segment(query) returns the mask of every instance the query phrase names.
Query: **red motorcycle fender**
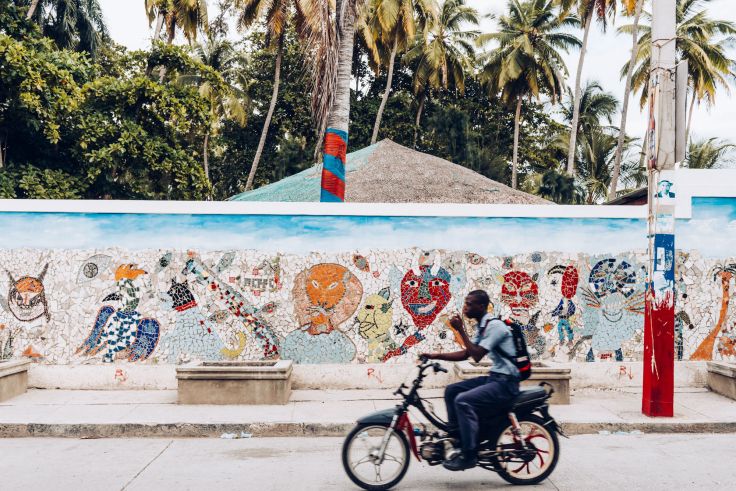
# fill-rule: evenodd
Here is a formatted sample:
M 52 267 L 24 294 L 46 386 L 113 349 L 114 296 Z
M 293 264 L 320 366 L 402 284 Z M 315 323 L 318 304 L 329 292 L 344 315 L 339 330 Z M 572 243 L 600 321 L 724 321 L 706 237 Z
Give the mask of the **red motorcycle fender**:
M 422 460 L 419 454 L 417 446 L 416 439 L 414 434 L 413 427 L 408 417 L 408 413 L 403 413 L 399 418 L 397 423 L 397 427 L 399 430 L 404 431 L 409 441 L 412 452 L 418 461 Z

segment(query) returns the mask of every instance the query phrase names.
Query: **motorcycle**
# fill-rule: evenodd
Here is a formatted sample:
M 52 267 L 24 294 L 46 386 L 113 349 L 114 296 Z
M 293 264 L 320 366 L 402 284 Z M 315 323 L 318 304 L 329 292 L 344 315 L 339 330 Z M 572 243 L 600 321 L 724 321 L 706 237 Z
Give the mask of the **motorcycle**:
M 431 466 L 438 465 L 458 451 L 455 447 L 456 440 L 449 436 L 447 423 L 435 414 L 431 403 L 417 394 L 428 372 L 448 372 L 438 363 L 433 363 L 421 356 L 417 376 L 410 388 L 403 384 L 393 393 L 402 397 L 404 401 L 394 408 L 375 412 L 359 419 L 356 425 L 346 437 L 342 450 L 342 464 L 349 477 L 357 486 L 370 491 L 387 490 L 398 484 L 406 474 L 410 461 L 410 451 L 418 461 L 424 460 Z M 565 436 L 555 420 L 550 416 L 548 402 L 554 391 L 549 384 L 542 382 L 538 387 L 524 388 L 503 413 L 480 420 L 478 466 L 497 473 L 507 482 L 517 485 L 537 484 L 547 478 L 553 471 L 559 458 L 560 449 L 557 434 Z M 408 411 L 411 406 L 418 409 L 434 428 L 429 430 L 424 424 L 413 425 L 409 420 Z

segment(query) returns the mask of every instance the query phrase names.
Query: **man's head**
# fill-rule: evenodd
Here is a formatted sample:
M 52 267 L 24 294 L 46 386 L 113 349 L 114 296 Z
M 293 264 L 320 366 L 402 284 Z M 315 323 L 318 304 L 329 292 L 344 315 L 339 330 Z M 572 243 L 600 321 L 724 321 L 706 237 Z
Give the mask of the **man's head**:
M 482 290 L 473 290 L 465 298 L 463 313 L 466 317 L 480 320 L 486 313 L 490 302 L 488 294 Z

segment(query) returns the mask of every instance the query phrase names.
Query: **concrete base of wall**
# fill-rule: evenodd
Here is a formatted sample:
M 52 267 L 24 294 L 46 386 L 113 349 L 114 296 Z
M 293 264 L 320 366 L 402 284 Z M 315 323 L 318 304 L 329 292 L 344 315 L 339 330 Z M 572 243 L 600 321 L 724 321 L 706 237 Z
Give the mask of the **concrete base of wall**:
M 113 364 L 89 365 L 54 365 L 32 364 L 29 373 L 29 388 L 59 389 L 114 390 L 177 389 L 176 365 L 140 365 L 121 362 Z M 398 387 L 402 382 L 412 379 L 415 373 L 414 364 L 386 364 L 312 365 L 293 365 L 292 384 L 293 389 L 390 389 Z M 571 370 L 570 390 L 587 388 L 602 389 L 641 388 L 642 384 L 642 362 L 596 362 L 586 363 L 554 364 Z M 707 362 L 675 362 L 675 385 L 679 388 L 703 388 L 707 386 Z M 433 374 L 425 380 L 425 388 L 440 388 L 459 380 L 451 370 L 449 374 Z M 448 369 L 453 368 L 446 363 Z
M 178 367 L 175 372 L 178 383 L 177 399 L 179 404 L 236 404 L 259 405 L 283 405 L 287 403 L 291 394 L 292 361 L 277 361 L 275 362 L 206 362 L 191 366 Z
M 714 362 L 708 362 L 708 371 L 707 380 L 708 386 L 712 391 L 736 400 L 736 363 Z
M 28 385 L 28 369 L 30 365 L 30 360 L 11 360 L 0 362 L 0 402 L 13 398 L 26 392 Z

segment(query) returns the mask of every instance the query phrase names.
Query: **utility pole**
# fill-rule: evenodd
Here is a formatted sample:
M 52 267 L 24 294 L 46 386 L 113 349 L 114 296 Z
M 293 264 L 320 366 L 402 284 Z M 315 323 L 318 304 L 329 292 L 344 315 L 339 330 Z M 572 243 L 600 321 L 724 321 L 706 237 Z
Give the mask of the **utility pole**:
M 648 127 L 649 145 L 646 150 L 648 155 L 648 277 L 645 300 L 644 355 L 642 413 L 649 416 L 673 417 L 674 376 L 675 279 L 675 210 L 676 188 L 675 172 L 676 164 L 684 158 L 684 142 L 678 140 L 678 116 L 683 112 L 677 108 L 684 102 L 684 96 L 687 86 L 687 65 L 677 66 L 676 39 L 676 0 L 653 0 L 652 11 L 652 41 L 649 104 L 650 117 Z

